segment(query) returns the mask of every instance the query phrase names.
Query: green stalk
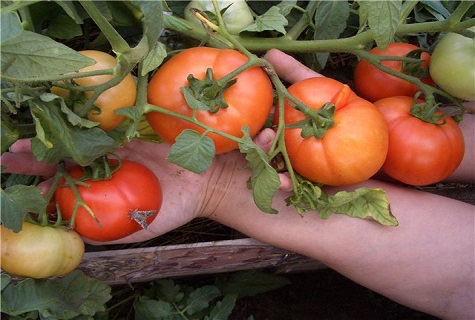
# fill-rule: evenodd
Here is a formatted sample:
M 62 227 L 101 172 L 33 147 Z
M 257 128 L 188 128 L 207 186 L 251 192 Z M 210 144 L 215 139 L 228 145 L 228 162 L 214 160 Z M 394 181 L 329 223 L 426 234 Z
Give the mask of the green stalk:
M 129 52 L 131 48 L 125 40 L 109 22 L 100 12 L 93 2 L 89 0 L 79 0 L 80 3 L 101 30 L 110 43 L 113 49 L 117 53 L 124 53 Z

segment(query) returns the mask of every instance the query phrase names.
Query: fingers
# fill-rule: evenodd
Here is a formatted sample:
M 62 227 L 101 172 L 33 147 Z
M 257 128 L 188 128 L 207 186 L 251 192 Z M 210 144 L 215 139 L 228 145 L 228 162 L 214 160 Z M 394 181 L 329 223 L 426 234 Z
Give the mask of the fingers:
M 269 151 L 275 136 L 275 131 L 269 128 L 265 128 L 254 138 L 254 142 L 265 152 Z
M 269 128 L 265 128 L 254 138 L 254 142 L 265 152 L 269 151 L 273 141 L 275 137 L 275 131 Z M 280 190 L 288 192 L 292 191 L 292 185 L 290 177 L 287 174 L 283 173 L 279 174 L 280 184 L 279 188 Z
M 266 53 L 265 58 L 268 62 L 272 64 L 279 77 L 291 83 L 297 82 L 301 80 L 313 77 L 324 77 L 324 76 L 309 68 L 298 61 L 291 56 L 279 50 L 275 49 L 271 49 Z
M 1 166 L 5 167 L 5 172 L 9 173 L 20 174 L 32 175 L 45 176 L 50 176 L 54 175 L 57 170 L 57 166 L 55 164 L 51 164 L 44 162 L 39 162 L 35 159 L 31 153 L 20 153 L 6 152 L 0 156 Z

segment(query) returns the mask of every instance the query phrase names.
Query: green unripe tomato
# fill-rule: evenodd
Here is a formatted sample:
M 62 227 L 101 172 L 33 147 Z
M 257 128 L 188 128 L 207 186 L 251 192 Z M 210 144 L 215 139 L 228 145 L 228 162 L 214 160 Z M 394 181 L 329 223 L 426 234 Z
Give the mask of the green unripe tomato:
M 65 227 L 59 227 L 41 226 L 24 221 L 21 232 L 16 233 L 0 225 L 1 253 L 0 266 L 2 270 L 11 274 L 24 277 L 35 278 L 44 278 L 56 276 L 63 276 L 75 269 L 81 262 L 85 251 L 84 242 L 78 233 Z
M 447 33 L 436 46 L 432 55 L 429 69 L 431 78 L 441 88 L 453 96 L 464 100 L 475 101 L 475 40 L 456 33 Z M 475 27 L 468 29 L 475 32 Z
M 220 10 L 228 7 L 223 15 L 223 19 L 227 30 L 231 34 L 237 35 L 244 28 L 253 23 L 254 19 L 252 12 L 245 0 L 218 0 L 217 3 Z M 199 19 L 190 11 L 191 8 L 195 8 L 201 11 L 206 11 L 215 12 L 213 4 L 211 0 L 193 0 L 186 6 L 184 14 L 185 19 L 191 22 L 200 23 Z

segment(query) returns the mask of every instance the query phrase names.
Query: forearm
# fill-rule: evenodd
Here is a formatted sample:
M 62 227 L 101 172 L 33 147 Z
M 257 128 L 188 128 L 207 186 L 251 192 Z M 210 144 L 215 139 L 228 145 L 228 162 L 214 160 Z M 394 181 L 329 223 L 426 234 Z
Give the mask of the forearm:
M 460 124 L 459 124 L 464 136 L 465 150 L 465 154 L 462 162 L 456 170 L 446 181 L 448 182 L 475 183 L 475 114 L 474 113 L 470 114 L 466 114 L 464 118 Z M 472 106 L 474 103 L 470 105 Z
M 471 312 L 472 318 L 474 308 L 473 301 L 474 277 L 473 272 L 474 250 L 474 207 L 470 205 L 438 196 L 370 181 L 366 185 L 383 187 L 388 193 L 394 215 L 398 218 L 399 226 L 394 228 L 381 226 L 373 222 L 337 215 L 325 220 L 318 218 L 315 213 L 307 213 L 301 218 L 292 207 L 286 207 L 284 200 L 289 194 L 278 193 L 275 200 L 275 208 L 279 210 L 279 215 L 270 215 L 259 212 L 252 202 L 250 193 L 243 194 L 229 193 L 230 197 L 222 200 L 228 205 L 219 207 L 210 218 L 229 226 L 263 242 L 314 258 L 363 285 L 405 305 L 439 316 L 454 315 L 458 312 Z M 236 178 L 233 183 L 240 184 L 245 181 Z M 467 318 L 468 314 L 458 314 L 459 318 Z

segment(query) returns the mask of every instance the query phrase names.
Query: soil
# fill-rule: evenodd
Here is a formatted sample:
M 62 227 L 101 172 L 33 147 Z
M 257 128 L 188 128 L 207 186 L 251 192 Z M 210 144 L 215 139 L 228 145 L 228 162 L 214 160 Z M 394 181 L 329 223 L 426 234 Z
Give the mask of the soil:
M 230 320 L 246 320 L 251 315 L 257 320 L 373 320 L 408 320 L 438 320 L 438 318 L 411 309 L 401 305 L 359 285 L 330 269 L 325 269 L 317 271 L 294 274 L 284 276 L 290 280 L 291 284 L 255 297 L 243 298 L 238 301 Z

